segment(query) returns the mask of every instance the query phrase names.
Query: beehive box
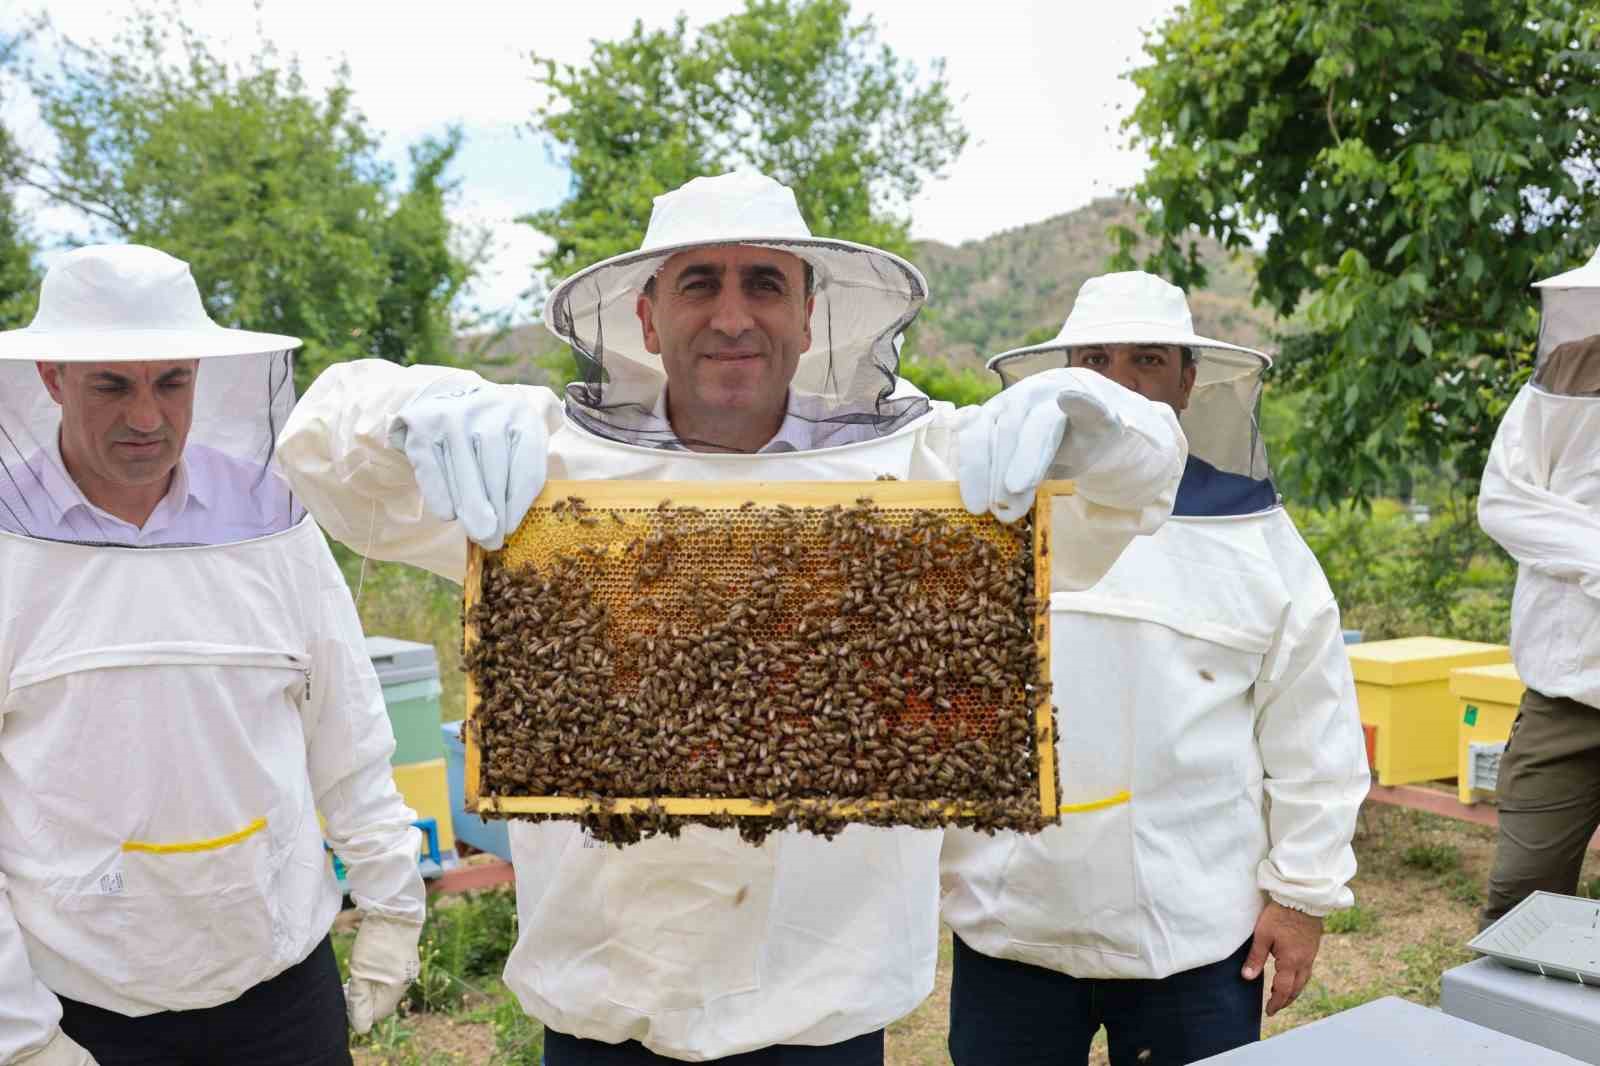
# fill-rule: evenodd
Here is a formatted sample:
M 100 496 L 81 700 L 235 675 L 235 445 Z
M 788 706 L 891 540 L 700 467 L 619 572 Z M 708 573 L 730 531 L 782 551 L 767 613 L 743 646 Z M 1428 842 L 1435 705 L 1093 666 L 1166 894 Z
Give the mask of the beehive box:
M 1509 737 L 1525 688 L 1512 662 L 1497 665 L 1459 668 L 1451 672 L 1449 686 L 1458 703 L 1458 797 L 1463 804 L 1471 805 L 1481 798 L 1484 791 L 1472 771 L 1475 744 L 1481 749 L 1488 744 L 1503 744 Z
M 1391 786 L 1452 777 L 1457 773 L 1457 704 L 1449 689 L 1449 674 L 1455 668 L 1509 662 L 1511 652 L 1507 646 L 1432 637 L 1412 637 L 1351 645 L 1347 649 L 1355 680 L 1362 723 L 1375 727 L 1375 767 L 1381 785 Z
M 966 511 L 952 482 L 680 483 L 551 482 L 502 551 L 471 553 L 466 584 L 467 807 L 487 817 L 576 818 L 599 838 L 622 844 L 693 821 L 737 827 L 750 839 L 790 824 L 830 835 L 848 824 L 968 825 L 1033 831 L 1055 820 L 1058 803 L 1048 667 L 1048 532 L 1027 519 L 1010 526 Z M 1039 502 L 1071 491 L 1070 483 L 1048 483 Z

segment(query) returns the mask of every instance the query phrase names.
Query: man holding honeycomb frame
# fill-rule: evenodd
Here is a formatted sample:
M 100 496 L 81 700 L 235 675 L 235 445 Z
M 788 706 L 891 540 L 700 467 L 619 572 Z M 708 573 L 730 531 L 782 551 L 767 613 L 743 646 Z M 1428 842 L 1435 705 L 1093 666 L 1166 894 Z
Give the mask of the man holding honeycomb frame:
M 789 189 L 759 174 L 739 173 L 696 179 L 656 200 L 643 247 L 579 271 L 556 288 L 545 310 L 546 325 L 573 346 L 584 375 L 561 396 L 546 388 L 491 385 L 463 370 L 363 362 L 330 368 L 308 392 L 280 439 L 280 461 L 303 501 L 332 534 L 371 557 L 411 562 L 460 581 L 469 540 L 496 550 L 516 528 L 546 480 L 783 481 L 959 480 L 966 508 L 1010 522 L 1024 516 L 1046 477 L 1075 478 L 1077 492 L 1057 505 L 1051 583 L 1067 589 L 1092 585 L 1135 535 L 1152 533 L 1168 515 L 1187 452 L 1174 413 L 1086 369 L 1057 369 L 975 408 L 933 402 L 898 377 L 898 339 L 926 298 L 925 281 L 911 264 L 878 249 L 810 235 Z M 547 1026 L 547 1066 L 722 1060 L 752 1066 L 879 1066 L 885 1026 L 910 1012 L 931 990 L 937 953 L 938 831 L 852 826 L 831 839 L 785 830 L 751 846 L 732 830 L 695 826 L 622 849 L 593 846 L 572 822 L 514 823 L 520 933 L 505 976 L 526 1009 Z

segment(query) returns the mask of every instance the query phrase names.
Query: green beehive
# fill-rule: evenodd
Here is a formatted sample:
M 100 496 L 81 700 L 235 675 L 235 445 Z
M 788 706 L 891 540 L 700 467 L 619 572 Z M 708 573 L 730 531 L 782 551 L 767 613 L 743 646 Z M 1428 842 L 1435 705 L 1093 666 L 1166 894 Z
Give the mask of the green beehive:
M 379 636 L 366 638 L 367 650 L 382 686 L 384 699 L 396 740 L 396 749 L 391 761 L 393 765 L 400 766 L 443 759 L 440 702 L 441 687 L 436 652 L 431 645 Z

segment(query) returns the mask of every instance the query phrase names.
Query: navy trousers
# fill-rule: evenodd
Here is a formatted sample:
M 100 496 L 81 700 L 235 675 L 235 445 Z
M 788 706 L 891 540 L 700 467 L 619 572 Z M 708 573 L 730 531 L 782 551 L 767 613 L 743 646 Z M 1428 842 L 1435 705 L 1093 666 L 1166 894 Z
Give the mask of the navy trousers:
M 329 940 L 325 939 L 305 960 L 274 978 L 252 988 L 233 1001 L 212 1008 L 168 1012 L 132 1017 L 62 997 L 62 1030 L 90 1053 L 101 1066 L 350 1066 L 345 1004 L 337 963 Z
M 879 1030 L 839 1043 L 822 1046 L 778 1045 L 712 1060 L 720 1066 L 884 1066 L 884 1032 Z M 657 1055 L 635 1041 L 614 1044 L 577 1038 L 546 1029 L 544 1066 L 681 1066 L 677 1060 Z
M 1107 1030 L 1111 1066 L 1181 1066 L 1259 1040 L 1263 998 L 1263 978 L 1245 982 L 1239 975 L 1250 946 L 1249 941 L 1227 959 L 1158 980 L 1077 979 L 1054 971 L 1014 961 L 991 958 L 970 949 L 958 936 L 955 940 L 949 1048 L 955 1066 L 1084 1066 L 1094 1033 L 1103 1025 Z

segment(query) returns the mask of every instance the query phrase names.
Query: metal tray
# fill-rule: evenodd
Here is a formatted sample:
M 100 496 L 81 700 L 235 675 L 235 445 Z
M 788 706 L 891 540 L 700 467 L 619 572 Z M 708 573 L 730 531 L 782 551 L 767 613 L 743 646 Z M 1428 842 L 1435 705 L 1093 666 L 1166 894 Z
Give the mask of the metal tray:
M 1471 941 L 1467 947 L 1513 967 L 1588 985 L 1600 986 L 1600 901 L 1540 891 L 1536 891 Z

